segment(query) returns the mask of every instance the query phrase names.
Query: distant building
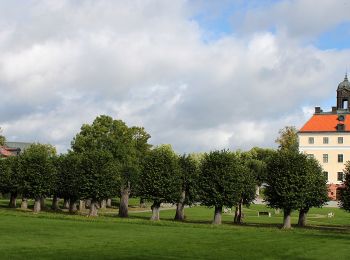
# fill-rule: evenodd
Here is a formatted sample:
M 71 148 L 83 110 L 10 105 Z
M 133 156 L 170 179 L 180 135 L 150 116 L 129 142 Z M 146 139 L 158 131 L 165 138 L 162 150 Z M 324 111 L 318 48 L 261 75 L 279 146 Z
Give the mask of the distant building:
M 329 197 L 335 200 L 339 200 L 339 193 L 343 183 L 344 177 L 343 171 L 345 167 L 345 162 L 350 160 L 350 83 L 346 74 L 344 80 L 339 84 L 337 90 L 337 106 L 332 108 L 332 110 L 328 112 L 324 112 L 320 107 L 315 107 L 315 111 L 313 115 L 300 130 L 298 133 L 299 139 L 299 147 L 300 151 L 305 153 L 312 157 L 316 158 L 320 163 L 323 168 L 325 176 L 327 177 L 329 188 Z
M 11 156 L 19 155 L 21 153 L 31 145 L 33 143 L 21 142 L 5 142 L 4 146 L 0 146 L 0 158 L 5 158 Z

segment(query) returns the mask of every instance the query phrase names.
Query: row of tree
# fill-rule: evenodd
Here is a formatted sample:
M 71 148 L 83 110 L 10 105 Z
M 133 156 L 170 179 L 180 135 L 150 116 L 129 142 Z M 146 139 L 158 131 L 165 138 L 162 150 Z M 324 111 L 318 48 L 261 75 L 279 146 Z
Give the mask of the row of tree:
M 255 198 L 255 191 L 263 182 L 266 187 L 265 198 L 270 207 L 284 210 L 284 228 L 290 228 L 290 216 L 292 211 L 299 210 L 299 225 L 305 225 L 307 213 L 311 207 L 320 207 L 328 200 L 326 180 L 317 161 L 299 153 L 293 129 L 287 127 L 282 131 L 278 142 L 280 146 L 277 152 L 269 149 L 254 148 L 248 152 L 231 152 L 227 150 L 215 151 L 199 155 L 194 154 L 178 156 L 168 144 L 152 148 L 148 142 L 150 135 L 141 127 L 129 127 L 123 122 L 107 116 L 101 116 L 96 118 L 91 125 L 85 124 L 72 141 L 72 149 L 66 154 L 57 156 L 54 147 L 47 145 L 33 144 L 19 156 L 0 161 L 0 192 L 11 194 L 10 205 L 15 206 L 16 198 L 21 194 L 23 207 L 26 207 L 28 198 L 35 199 L 34 211 L 39 212 L 44 198 L 53 197 L 53 209 L 58 208 L 58 197 L 70 202 L 69 211 L 74 211 L 76 202 L 89 200 L 89 215 L 96 216 L 99 204 L 116 196 L 120 196 L 119 217 L 128 217 L 128 199 L 131 194 L 153 202 L 152 207 L 152 220 L 159 220 L 160 203 L 173 203 L 177 205 L 175 219 L 181 220 L 185 219 L 184 206 L 196 203 L 214 208 L 214 224 L 220 224 L 223 207 L 235 207 L 234 223 L 242 223 L 242 205 L 249 206 Z

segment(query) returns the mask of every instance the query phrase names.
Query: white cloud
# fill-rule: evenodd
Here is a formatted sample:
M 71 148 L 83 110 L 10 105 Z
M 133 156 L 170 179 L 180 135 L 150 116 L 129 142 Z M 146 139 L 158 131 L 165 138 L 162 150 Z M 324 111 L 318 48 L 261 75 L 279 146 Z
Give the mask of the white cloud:
M 343 69 L 350 56 L 350 51 L 325 51 L 301 44 L 287 33 L 272 33 L 262 30 L 243 36 L 226 35 L 214 41 L 204 42 L 206 32 L 191 16 L 188 1 L 107 1 L 27 1 L 27 9 L 17 9 L 15 1 L 0 3 L 0 24 L 5 28 L 0 34 L 0 88 L 2 99 L 0 106 L 0 124 L 9 140 L 49 142 L 58 146 L 61 151 L 69 147 L 72 138 L 83 123 L 90 123 L 97 115 L 107 114 L 125 121 L 130 125 L 142 125 L 151 133 L 153 144 L 170 143 L 180 152 L 202 151 L 226 148 L 248 148 L 252 146 L 273 146 L 279 128 L 287 124 L 301 126 L 306 119 L 304 107 L 317 105 L 334 94 L 337 84 L 341 80 Z M 281 8 L 277 5 L 271 12 Z

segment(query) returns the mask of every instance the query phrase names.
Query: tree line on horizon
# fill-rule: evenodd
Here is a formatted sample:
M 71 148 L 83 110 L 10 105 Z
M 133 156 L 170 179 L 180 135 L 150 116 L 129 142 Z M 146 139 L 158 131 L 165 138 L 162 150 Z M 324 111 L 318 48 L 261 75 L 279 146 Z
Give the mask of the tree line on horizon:
M 128 217 L 128 202 L 130 196 L 137 196 L 143 200 L 152 201 L 152 220 L 158 220 L 161 203 L 176 204 L 175 220 L 183 221 L 185 217 L 184 206 L 196 203 L 214 208 L 214 224 L 221 224 L 223 207 L 235 208 L 234 223 L 242 223 L 243 206 L 249 206 L 256 197 L 256 188 L 264 184 L 265 188 L 265 201 L 269 207 L 284 210 L 283 228 L 291 228 L 290 216 L 293 211 L 299 211 L 298 226 L 305 226 L 309 209 L 313 207 L 321 207 L 328 201 L 326 180 L 321 167 L 317 161 L 299 152 L 296 128 L 286 127 L 280 131 L 280 135 L 276 142 L 280 145 L 277 150 L 258 148 L 256 147 L 246 152 L 240 151 L 218 150 L 200 154 L 187 154 L 179 155 L 174 152 L 170 145 L 162 145 L 154 147 L 148 143 L 150 136 L 143 127 L 129 127 L 122 121 L 103 115 L 96 118 L 92 124 L 84 124 L 71 142 L 71 149 L 65 154 L 57 155 L 54 147 L 50 145 L 33 144 L 20 155 L 0 160 L 0 192 L 10 194 L 10 207 L 16 207 L 16 198 L 22 197 L 21 208 L 28 209 L 28 199 L 34 199 L 34 212 L 39 212 L 45 198 L 52 197 L 52 209 L 57 210 L 59 198 L 66 202 L 70 212 L 74 212 L 79 202 L 81 208 L 86 201 L 89 210 L 89 216 L 98 216 L 98 207 L 110 206 L 111 198 L 120 197 L 118 217 Z M 349 189 L 345 189 L 341 206 L 350 211 Z M 350 163 L 348 163 L 348 173 L 350 170 Z

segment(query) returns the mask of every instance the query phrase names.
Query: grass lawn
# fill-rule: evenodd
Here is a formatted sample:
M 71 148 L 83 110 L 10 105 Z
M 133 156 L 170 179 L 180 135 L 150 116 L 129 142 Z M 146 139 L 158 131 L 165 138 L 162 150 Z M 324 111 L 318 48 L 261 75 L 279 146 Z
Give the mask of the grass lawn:
M 274 214 L 274 210 L 268 209 L 261 205 L 253 205 L 248 209 L 244 209 L 246 225 L 238 226 L 232 224 L 232 214 L 223 214 L 224 225 L 214 226 L 210 224 L 214 210 L 201 207 L 186 208 L 187 219 L 185 223 L 179 223 L 172 221 L 174 214 L 174 209 L 160 211 L 161 221 L 155 223 L 148 220 L 151 212 L 131 213 L 130 219 L 120 219 L 115 216 L 116 210 L 107 209 L 99 218 L 89 218 L 78 215 L 69 215 L 64 212 L 59 213 L 43 212 L 37 215 L 19 210 L 9 209 L 4 206 L 7 201 L 0 201 L 0 259 L 242 259 L 348 259 L 350 252 L 350 214 L 338 209 L 332 208 L 314 209 L 310 212 L 309 221 L 310 227 L 305 229 L 295 228 L 288 231 L 280 230 L 279 226 L 282 221 L 282 214 Z M 257 211 L 268 210 L 272 212 L 272 217 L 257 217 Z M 335 218 L 327 218 L 328 211 L 335 214 Z M 296 214 L 291 221 L 296 224 Z

